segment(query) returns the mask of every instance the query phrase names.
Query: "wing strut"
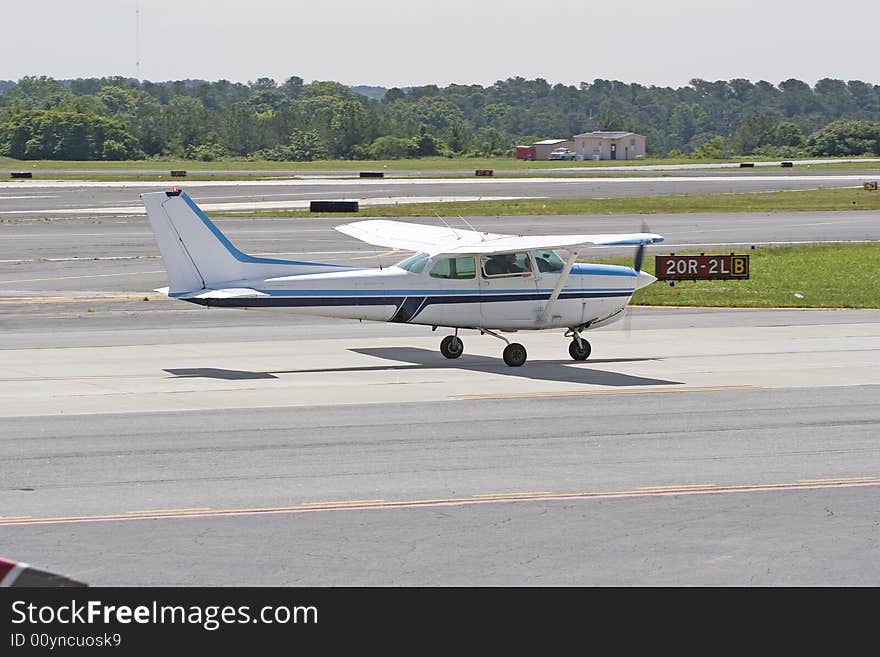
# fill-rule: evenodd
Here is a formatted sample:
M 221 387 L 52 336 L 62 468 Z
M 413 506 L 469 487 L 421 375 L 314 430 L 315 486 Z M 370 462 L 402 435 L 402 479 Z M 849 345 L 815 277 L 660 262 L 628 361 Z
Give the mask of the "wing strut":
M 561 291 L 568 279 L 572 268 L 578 255 L 578 250 L 571 251 L 554 289 L 549 298 L 547 303 L 538 320 L 539 325 L 545 324 L 549 318 Z

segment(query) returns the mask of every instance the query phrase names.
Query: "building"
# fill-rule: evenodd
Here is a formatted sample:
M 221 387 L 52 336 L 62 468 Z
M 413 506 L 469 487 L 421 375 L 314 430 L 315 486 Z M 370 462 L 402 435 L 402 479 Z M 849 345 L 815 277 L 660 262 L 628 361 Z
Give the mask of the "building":
M 515 148 L 515 158 L 522 160 L 536 160 L 535 152 L 535 148 L 533 146 L 517 145 Z
M 571 139 L 548 139 L 536 142 L 531 145 L 535 152 L 534 159 L 539 160 L 548 160 L 551 151 L 558 148 L 566 148 L 573 151 L 576 143 Z
M 645 136 L 629 132 L 595 131 L 574 136 L 575 149 L 578 159 L 589 160 L 630 160 L 644 158 L 646 151 L 646 140 Z

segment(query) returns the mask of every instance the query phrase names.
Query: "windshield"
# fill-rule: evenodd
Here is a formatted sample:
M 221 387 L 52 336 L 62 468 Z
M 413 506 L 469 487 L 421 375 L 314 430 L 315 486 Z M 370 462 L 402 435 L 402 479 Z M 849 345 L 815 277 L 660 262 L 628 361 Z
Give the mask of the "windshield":
M 396 266 L 413 273 L 421 273 L 429 259 L 429 255 L 426 253 L 418 253 L 396 264 Z
M 548 249 L 546 250 L 540 250 L 535 252 L 535 257 L 538 268 L 540 272 L 556 272 L 560 271 L 564 268 L 565 264 L 559 255 L 553 250 Z

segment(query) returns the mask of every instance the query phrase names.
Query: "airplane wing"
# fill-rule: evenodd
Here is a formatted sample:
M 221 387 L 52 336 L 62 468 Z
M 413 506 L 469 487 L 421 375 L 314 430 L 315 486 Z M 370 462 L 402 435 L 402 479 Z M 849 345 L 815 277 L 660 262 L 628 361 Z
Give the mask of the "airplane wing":
M 488 233 L 486 234 L 475 231 L 386 220 L 366 220 L 333 227 L 338 231 L 371 245 L 404 250 L 431 252 L 437 245 L 446 243 L 475 244 L 487 237 L 497 238 L 508 236 Z
M 518 236 L 505 234 L 489 233 L 384 220 L 367 220 L 334 227 L 338 231 L 373 245 L 399 249 L 426 252 L 431 255 L 484 254 L 525 250 L 554 249 L 577 249 L 581 247 L 604 246 L 622 246 L 658 243 L 664 241 L 662 236 L 649 233 Z

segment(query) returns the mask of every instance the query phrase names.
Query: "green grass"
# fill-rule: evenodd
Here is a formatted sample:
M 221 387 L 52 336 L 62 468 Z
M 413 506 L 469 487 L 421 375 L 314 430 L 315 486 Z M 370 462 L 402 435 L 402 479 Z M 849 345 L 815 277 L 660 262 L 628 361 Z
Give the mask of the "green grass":
M 755 193 L 651 196 L 607 199 L 526 199 L 520 200 L 401 204 L 363 207 L 359 213 L 347 213 L 336 215 L 346 217 L 354 216 L 365 217 L 495 216 L 564 215 L 588 214 L 593 215 L 751 212 L 880 210 L 880 191 L 867 191 L 860 189 L 822 189 L 816 190 Z M 329 216 L 324 213 L 310 213 L 306 210 L 273 210 L 235 213 L 235 216 L 307 217 L 312 216 Z
M 635 292 L 633 304 L 644 305 L 764 308 L 773 307 L 800 308 L 880 308 L 880 243 L 850 243 L 846 244 L 821 244 L 736 251 L 750 254 L 750 279 L 737 281 L 676 281 L 674 288 L 662 280 Z M 662 252 L 653 249 L 645 257 L 644 270 L 654 274 L 654 255 Z M 613 258 L 595 261 L 632 266 L 632 258 Z M 700 253 L 695 251 L 676 251 L 677 254 Z

